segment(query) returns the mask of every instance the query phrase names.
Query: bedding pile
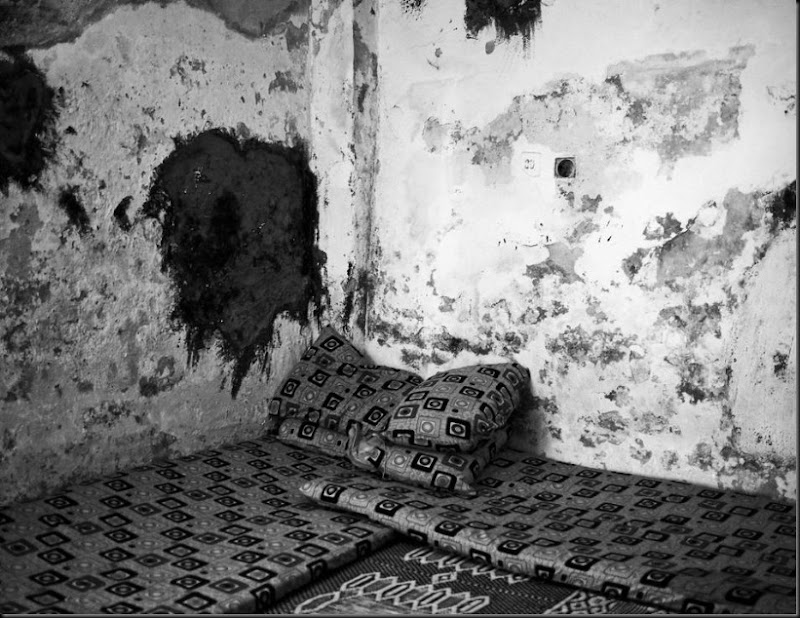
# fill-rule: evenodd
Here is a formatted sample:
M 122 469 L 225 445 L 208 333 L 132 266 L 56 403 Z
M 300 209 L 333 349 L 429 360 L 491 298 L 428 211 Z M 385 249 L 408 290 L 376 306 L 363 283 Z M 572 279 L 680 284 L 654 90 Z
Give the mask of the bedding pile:
M 373 364 L 336 330 L 328 326 L 323 330 L 279 388 L 269 407 L 272 425 L 276 426 L 279 439 L 307 450 L 347 457 L 353 465 L 393 479 L 418 485 L 475 494 L 472 483 L 485 466 L 506 443 L 508 418 L 518 406 L 530 379 L 529 370 L 515 363 L 470 366 L 438 373 L 425 380 L 413 372 Z
M 531 379 L 528 370 L 515 363 L 470 366 L 439 372 L 426 380 L 405 371 L 365 364 L 366 358 L 334 329 L 325 328 L 284 384 L 272 407 L 282 441 L 315 449 L 337 448 L 358 469 L 306 481 L 299 490 L 318 504 L 365 516 L 420 542 L 510 571 L 612 597 L 679 612 L 795 613 L 795 505 L 761 497 L 562 463 L 506 448 L 508 422 Z
M 673 612 L 796 613 L 796 505 L 758 496 L 568 464 L 507 448 L 509 421 L 530 386 L 529 370 L 513 362 L 469 366 L 442 371 L 426 379 L 412 372 L 374 364 L 331 327 L 323 329 L 270 400 L 268 426 L 272 435 L 141 467 L 89 483 L 72 486 L 52 497 L 0 508 L 0 612 L 157 613 L 251 613 L 293 608 L 304 612 L 371 610 L 375 613 L 470 613 Z M 398 564 L 397 573 L 385 573 L 386 564 Z

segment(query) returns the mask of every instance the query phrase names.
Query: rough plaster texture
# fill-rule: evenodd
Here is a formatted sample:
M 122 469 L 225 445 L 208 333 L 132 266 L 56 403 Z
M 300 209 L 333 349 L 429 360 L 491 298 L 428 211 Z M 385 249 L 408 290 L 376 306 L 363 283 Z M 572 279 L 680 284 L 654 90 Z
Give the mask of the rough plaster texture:
M 463 1 L 445 0 L 409 9 L 398 2 L 380 5 L 378 36 L 379 81 L 378 158 L 369 264 L 372 288 L 367 317 L 368 351 L 380 362 L 405 365 L 426 374 L 452 366 L 512 358 L 532 369 L 534 400 L 521 416 L 513 445 L 578 463 L 796 498 L 796 308 L 795 135 L 796 12 L 789 2 L 594 2 L 562 0 L 544 4 L 530 43 L 484 27 L 475 37 L 465 31 Z M 576 178 L 554 178 L 555 157 L 576 156 Z M 785 196 L 793 206 L 785 217 Z
M 317 331 L 285 316 L 277 320 L 268 373 L 250 370 L 235 401 L 224 386 L 234 369 L 209 347 L 190 367 L 183 328 L 170 321 L 176 287 L 161 267 L 159 222 L 142 214 L 154 170 L 174 149 L 173 138 L 220 127 L 247 138 L 307 147 L 318 184 L 318 249 L 324 253 L 322 320 L 342 328 L 377 361 L 431 373 L 444 367 L 513 358 L 532 369 L 534 399 L 520 417 L 513 445 L 571 461 L 795 498 L 796 477 L 796 274 L 795 171 L 795 13 L 782 2 L 542 2 L 541 20 L 522 37 L 487 26 L 467 33 L 462 0 L 380 3 L 376 0 L 116 2 L 79 0 L 19 4 L 11 43 L 23 45 L 56 94 L 58 140 L 37 192 L 12 183 L 0 203 L 0 503 L 35 496 L 74 480 L 260 432 L 266 399 Z M 576 178 L 556 180 L 552 162 L 557 156 L 576 156 Z
M 176 285 L 162 269 L 160 223 L 142 212 L 155 170 L 175 148 L 173 138 L 220 127 L 240 137 L 293 146 L 301 142 L 307 147 L 320 192 L 318 246 L 328 257 L 321 284 L 332 291 L 325 299 L 321 320 L 348 329 L 343 318 L 349 265 L 362 262 L 349 236 L 354 215 L 348 182 L 352 169 L 352 115 L 340 99 L 352 96 L 352 62 L 334 47 L 353 50 L 352 17 L 327 11 L 329 3 L 191 2 L 116 3 L 91 1 L 17 6 L 18 25 L 27 23 L 25 10 L 34 11 L 35 27 L 10 29 L 55 93 L 59 108 L 53 157 L 40 176 L 40 190 L 24 190 L 13 181 L 0 202 L 0 503 L 37 496 L 72 481 L 262 432 L 268 395 L 297 359 L 319 325 L 313 318 L 308 328 L 284 315 L 277 318 L 267 373 L 253 365 L 234 400 L 229 387 L 233 369 L 210 341 L 193 366 L 188 362 L 185 328 L 170 319 L 176 300 Z M 346 80 L 332 83 L 318 77 L 337 78 L 343 70 Z

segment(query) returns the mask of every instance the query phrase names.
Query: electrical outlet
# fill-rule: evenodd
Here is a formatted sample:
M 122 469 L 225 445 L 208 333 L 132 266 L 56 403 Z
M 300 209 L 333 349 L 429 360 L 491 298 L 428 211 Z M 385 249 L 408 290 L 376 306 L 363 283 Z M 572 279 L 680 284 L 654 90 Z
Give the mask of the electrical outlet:
M 556 178 L 574 178 L 576 175 L 576 162 L 575 157 L 558 157 L 555 159 L 554 170 L 554 174 Z
M 525 173 L 530 176 L 537 177 L 541 175 L 542 160 L 541 153 L 530 151 L 522 153 L 522 168 Z

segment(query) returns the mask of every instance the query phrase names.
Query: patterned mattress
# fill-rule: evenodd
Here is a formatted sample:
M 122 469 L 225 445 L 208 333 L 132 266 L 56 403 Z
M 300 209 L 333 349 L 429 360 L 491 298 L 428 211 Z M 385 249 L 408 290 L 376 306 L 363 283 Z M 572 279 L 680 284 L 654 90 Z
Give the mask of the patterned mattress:
M 74 486 L 57 495 L 0 509 L 0 613 L 250 613 L 257 612 L 358 613 L 453 613 L 527 613 L 726 612 L 795 613 L 795 505 L 748 495 L 570 465 L 506 449 L 480 476 L 478 495 L 471 497 L 416 487 L 355 470 L 348 461 L 306 452 L 266 437 L 153 464 L 90 483 Z
M 309 480 L 301 488 L 301 492 L 322 504 L 365 516 L 427 544 L 510 571 L 677 612 L 796 613 L 795 505 L 736 492 L 709 489 L 690 484 L 616 473 L 553 461 L 506 449 L 480 475 L 478 496 L 471 497 L 411 486 L 357 471 Z
M 250 613 L 265 609 L 283 596 L 335 568 L 361 558 L 393 539 L 395 532 L 364 517 L 317 506 L 298 493 L 296 488 L 305 481 L 350 469 L 349 462 L 306 453 L 266 437 L 177 459 L 159 462 L 88 484 L 74 486 L 58 495 L 0 509 L 0 613 L 59 612 L 94 613 Z

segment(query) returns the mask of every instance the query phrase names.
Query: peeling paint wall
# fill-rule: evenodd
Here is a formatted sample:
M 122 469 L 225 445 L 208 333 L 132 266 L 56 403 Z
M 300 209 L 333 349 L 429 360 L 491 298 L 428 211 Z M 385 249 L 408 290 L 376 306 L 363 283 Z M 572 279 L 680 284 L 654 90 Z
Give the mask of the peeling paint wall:
M 363 248 L 350 237 L 356 209 L 347 183 L 352 173 L 352 112 L 343 102 L 353 101 L 353 5 L 319 1 L 271 2 L 197 0 L 170 2 L 76 0 L 69 2 L 28 2 L 1 9 L 2 43 L 17 46 L 0 51 L 0 65 L 7 66 L 20 53 L 42 74 L 55 105 L 45 162 L 34 184 L 11 178 L 0 202 L 0 504 L 36 496 L 70 482 L 170 455 L 184 454 L 262 431 L 268 397 L 324 321 L 348 330 L 357 318 L 344 310 L 349 266 L 363 263 Z M 311 231 L 320 255 L 328 256 L 321 273 L 322 295 L 296 315 L 278 311 L 265 356 L 245 369 L 236 398 L 230 391 L 237 364 L 223 353 L 220 335 L 209 331 L 193 359 L 186 324 L 172 318 L 180 290 L 159 251 L 165 238 L 163 221 L 144 212 L 158 167 L 175 151 L 178 141 L 218 128 L 243 144 L 268 143 L 296 150 L 302 145 L 316 183 L 318 218 Z
M 781 1 L 577 1 L 491 3 L 480 0 L 281 0 L 267 3 L 254 0 L 41 0 L 0 8 L 0 78 L 26 84 L 25 99 L 5 99 L 0 113 L 16 113 L 35 98 L 43 113 L 0 128 L 15 143 L 38 127 L 35 156 L 0 147 L 0 173 L 9 178 L 0 198 L 0 504 L 42 494 L 71 481 L 251 435 L 263 429 L 265 402 L 323 322 L 333 322 L 378 361 L 427 373 L 451 366 L 513 358 L 532 369 L 534 398 L 520 416 L 512 445 L 570 461 L 794 498 L 796 494 L 796 51 L 794 10 Z M 262 362 L 238 364 L 225 355 L 223 337 L 207 328 L 199 349 L 174 314 L 180 290 L 165 259 L 163 219 L 147 210 L 158 168 L 188 139 L 218 129 L 241 144 L 269 144 L 304 153 L 315 182 L 318 289 L 290 312 L 277 312 L 273 330 L 253 328 Z M 575 171 L 558 178 L 556 159 L 574 157 Z
M 518 34 L 487 12 L 482 21 L 469 14 L 481 2 L 443 1 L 381 3 L 378 33 L 378 161 L 369 258 L 368 351 L 381 363 L 404 365 L 426 374 L 448 367 L 512 357 L 532 370 L 534 400 L 519 419 L 512 445 L 572 462 L 796 498 L 796 106 L 796 10 L 790 3 L 775 1 L 605 2 L 566 0 L 544 3 L 532 26 Z M 556 159 L 574 156 L 575 174 L 557 178 Z

